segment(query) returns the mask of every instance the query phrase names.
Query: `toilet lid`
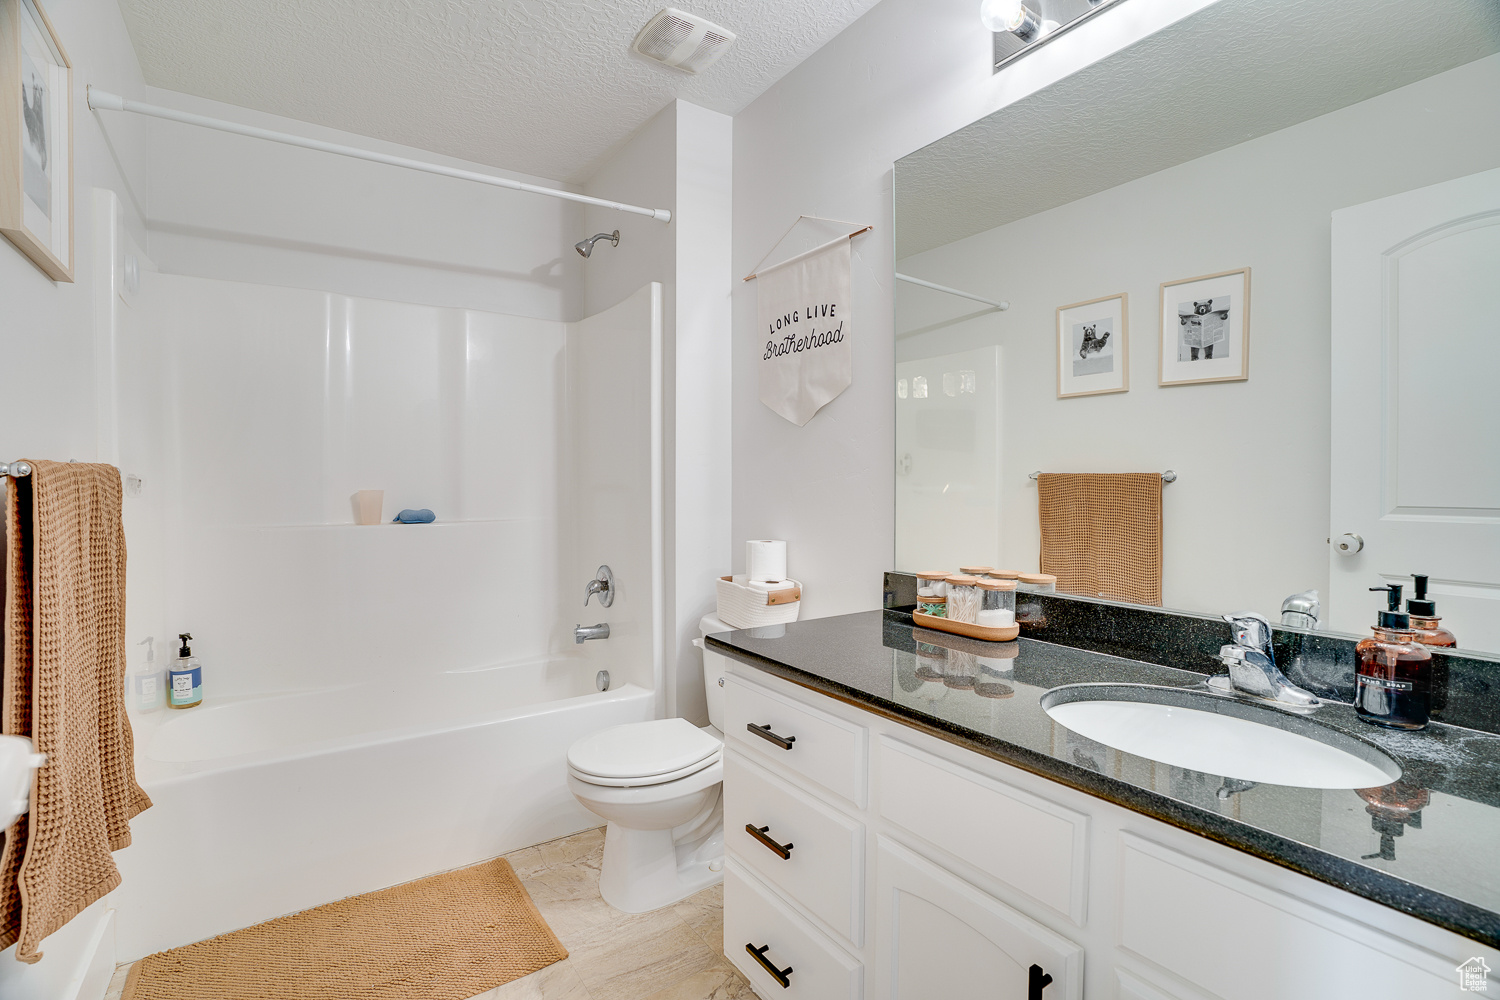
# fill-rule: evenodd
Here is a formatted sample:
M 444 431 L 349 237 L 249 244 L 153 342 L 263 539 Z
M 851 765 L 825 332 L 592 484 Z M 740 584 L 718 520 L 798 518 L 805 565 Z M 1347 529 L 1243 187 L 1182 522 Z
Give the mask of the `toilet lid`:
M 568 763 L 575 771 L 604 778 L 642 778 L 683 771 L 708 760 L 722 748 L 722 743 L 680 717 L 613 727 L 575 742 L 568 752 Z

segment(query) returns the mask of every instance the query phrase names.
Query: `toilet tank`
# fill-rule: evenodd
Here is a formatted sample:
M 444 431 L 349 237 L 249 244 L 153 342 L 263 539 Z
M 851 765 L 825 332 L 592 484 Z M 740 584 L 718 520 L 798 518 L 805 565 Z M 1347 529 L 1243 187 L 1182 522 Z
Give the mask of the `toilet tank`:
M 722 733 L 724 729 L 724 697 L 723 680 L 727 664 L 724 656 L 714 651 L 704 643 L 702 647 L 706 704 L 711 725 Z M 731 631 L 730 627 L 713 615 L 705 615 L 700 622 L 700 632 L 703 637 L 718 632 Z

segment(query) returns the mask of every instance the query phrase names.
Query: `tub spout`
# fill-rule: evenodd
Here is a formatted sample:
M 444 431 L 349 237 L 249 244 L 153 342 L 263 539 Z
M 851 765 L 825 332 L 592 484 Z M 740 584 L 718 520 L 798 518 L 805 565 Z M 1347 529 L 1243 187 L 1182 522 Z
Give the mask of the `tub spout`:
M 581 644 L 588 640 L 605 639 L 610 636 L 610 627 L 606 622 L 590 626 L 576 625 L 574 632 L 575 644 Z

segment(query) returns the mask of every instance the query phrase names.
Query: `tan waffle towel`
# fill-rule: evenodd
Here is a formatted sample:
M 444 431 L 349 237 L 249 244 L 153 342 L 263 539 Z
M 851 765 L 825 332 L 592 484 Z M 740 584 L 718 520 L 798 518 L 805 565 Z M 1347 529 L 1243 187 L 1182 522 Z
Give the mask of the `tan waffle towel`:
M 132 733 L 124 709 L 126 549 L 121 516 L 121 482 L 114 466 L 32 461 L 32 476 L 11 480 L 6 511 L 6 599 L 4 617 L 3 697 L 0 701 L 0 733 L 28 736 L 48 759 L 34 780 L 30 813 L 8 829 L 0 856 L 0 948 L 18 942 L 17 958 L 30 964 L 40 959 L 39 942 L 121 882 L 110 852 L 130 844 L 129 819 L 151 804 L 134 778 Z
M 1041 534 L 1041 572 L 1058 576 L 1058 591 L 1157 606 L 1161 605 L 1162 548 L 1162 480 L 1158 473 L 1126 474 L 1043 474 L 1038 477 L 1039 515 Z

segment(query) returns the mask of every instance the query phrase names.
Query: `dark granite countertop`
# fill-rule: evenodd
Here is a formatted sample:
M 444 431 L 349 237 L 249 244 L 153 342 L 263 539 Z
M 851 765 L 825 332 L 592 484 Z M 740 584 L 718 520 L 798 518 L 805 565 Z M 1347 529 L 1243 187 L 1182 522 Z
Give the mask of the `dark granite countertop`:
M 1008 643 L 987 643 L 914 627 L 908 614 L 874 611 L 713 635 L 706 640 L 716 650 L 814 690 L 899 721 L 954 743 L 1365 897 L 1492 947 L 1500 947 L 1500 736 L 1435 722 L 1422 732 L 1400 732 L 1364 724 L 1347 704 L 1328 702 L 1311 715 L 1315 721 L 1372 742 L 1402 764 L 1403 778 L 1380 790 L 1315 789 L 1240 782 L 1147 760 L 1084 738 L 1053 722 L 1039 704 L 1044 692 L 1066 683 L 1111 682 L 1201 688 L 1204 674 L 1026 638 Z

